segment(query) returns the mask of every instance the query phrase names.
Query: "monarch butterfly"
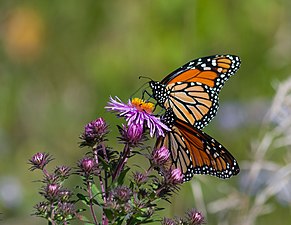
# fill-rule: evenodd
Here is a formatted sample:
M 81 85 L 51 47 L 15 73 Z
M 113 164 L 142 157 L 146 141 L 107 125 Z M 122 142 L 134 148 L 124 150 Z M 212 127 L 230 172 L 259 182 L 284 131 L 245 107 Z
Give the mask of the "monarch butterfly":
M 148 82 L 152 91 L 152 96 L 162 108 L 169 109 L 173 109 L 173 112 L 177 118 L 200 129 L 207 125 L 216 114 L 219 106 L 218 99 L 218 95 L 225 82 L 240 68 L 240 60 L 238 56 L 230 55 L 216 55 L 197 59 L 189 62 L 174 71 L 165 77 L 161 82 L 152 81 Z
M 170 157 L 165 165 L 165 169 L 172 169 L 179 168 L 184 176 L 183 181 L 185 182 L 190 180 L 194 174 L 206 174 L 216 176 L 223 179 L 228 178 L 239 173 L 240 169 L 236 160 L 220 143 L 199 129 L 190 125 L 179 119 L 176 119 L 172 109 L 167 109 L 161 120 L 172 130 L 165 133 L 165 137 L 161 136 L 156 140 L 155 148 L 166 147 L 170 152 Z

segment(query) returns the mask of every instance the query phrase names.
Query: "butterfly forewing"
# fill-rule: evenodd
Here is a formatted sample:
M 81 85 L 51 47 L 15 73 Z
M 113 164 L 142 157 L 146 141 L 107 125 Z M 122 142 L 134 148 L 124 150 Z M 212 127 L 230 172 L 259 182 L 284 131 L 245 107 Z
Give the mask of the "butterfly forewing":
M 187 63 L 170 74 L 164 78 L 161 82 L 163 84 L 169 85 L 169 84 L 183 81 L 184 82 L 199 82 L 208 86 L 212 88 L 218 93 L 223 86 L 225 81 L 229 79 L 230 76 L 234 75 L 239 68 L 241 62 L 238 56 L 230 55 L 215 55 L 196 59 Z
M 153 97 L 161 107 L 168 109 L 172 108 L 174 113 L 177 118 L 190 124 L 200 129 L 207 125 L 216 114 L 218 107 L 218 95 L 226 80 L 238 70 L 240 66 L 240 61 L 239 57 L 232 55 L 216 55 L 197 59 L 187 63 L 167 76 L 160 82 L 151 81 L 150 86 L 153 93 Z

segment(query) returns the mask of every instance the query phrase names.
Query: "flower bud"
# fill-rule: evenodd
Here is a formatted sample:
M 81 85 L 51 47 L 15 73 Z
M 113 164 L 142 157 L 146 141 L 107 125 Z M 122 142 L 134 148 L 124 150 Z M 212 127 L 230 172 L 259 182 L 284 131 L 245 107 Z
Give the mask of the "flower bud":
M 62 189 L 59 191 L 59 195 L 61 200 L 66 202 L 67 201 L 69 200 L 72 195 L 72 192 L 70 190 L 66 189 Z
M 195 209 L 192 209 L 188 211 L 186 217 L 188 223 L 186 224 L 195 225 L 200 225 L 205 223 L 205 220 L 203 214 Z
M 135 172 L 133 175 L 133 178 L 137 185 L 140 185 L 145 183 L 146 181 L 147 183 L 148 178 L 149 177 L 145 174 L 139 172 Z
M 104 119 L 103 118 L 99 118 L 93 121 L 92 121 L 85 126 L 85 128 L 84 133 L 83 133 L 80 138 L 84 141 L 81 144 L 81 146 L 93 146 L 97 143 L 103 140 L 105 136 L 108 132 L 108 127 Z
M 65 217 L 67 217 L 73 214 L 75 214 L 76 211 L 75 208 L 74 204 L 67 202 L 59 202 L 58 205 L 58 211 Z
M 46 153 L 42 153 L 40 152 L 35 154 L 34 154 L 30 160 L 29 159 L 29 163 L 33 166 L 29 169 L 31 170 L 40 169 L 42 170 L 45 166 L 45 165 L 49 163 L 52 159 L 50 155 Z
M 164 218 L 161 223 L 163 225 L 177 225 L 176 221 L 172 219 L 168 218 Z
M 124 186 L 119 186 L 115 188 L 112 192 L 112 197 L 118 201 L 125 203 L 126 202 L 129 200 L 132 194 L 131 190 L 128 187 Z
M 183 174 L 182 174 L 180 169 L 176 168 L 177 169 L 170 170 L 166 176 L 165 176 L 167 183 L 175 185 L 177 184 L 181 184 L 183 181 Z
M 54 200 L 58 199 L 59 195 L 60 185 L 55 183 L 51 183 L 53 184 L 49 184 L 45 187 L 44 192 L 41 192 L 41 194 L 43 194 L 46 199 L 50 200 Z
M 154 149 L 151 156 L 151 163 L 155 166 L 161 166 L 166 163 L 170 156 L 170 152 L 169 151 L 166 147 L 162 146 L 162 147 L 158 149 Z
M 86 174 L 90 174 L 96 167 L 95 161 L 91 158 L 90 158 L 84 157 L 86 158 L 81 159 L 78 164 L 78 165 L 82 172 L 84 172 Z
M 54 172 L 56 176 L 57 176 L 63 179 L 67 179 L 69 177 L 71 170 L 71 168 L 66 166 L 57 166 Z
M 121 136 L 120 140 L 121 139 L 124 142 L 129 144 L 132 146 L 138 146 L 143 138 L 143 126 L 139 124 L 132 124 L 128 125 L 128 127 L 124 125 L 122 125 L 122 129 L 120 126 L 119 129 Z
M 33 214 L 38 215 L 46 215 L 48 212 L 49 207 L 47 202 L 41 202 L 37 204 L 33 207 L 36 209 L 36 212 Z

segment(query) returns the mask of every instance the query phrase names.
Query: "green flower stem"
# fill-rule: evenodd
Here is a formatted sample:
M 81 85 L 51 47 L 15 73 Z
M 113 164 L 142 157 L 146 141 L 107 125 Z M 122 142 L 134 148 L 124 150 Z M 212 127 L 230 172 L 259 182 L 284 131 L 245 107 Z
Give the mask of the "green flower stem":
M 105 187 L 104 185 L 101 174 L 99 172 L 98 175 L 99 181 L 101 189 L 103 200 L 105 205 L 106 201 L 106 196 L 107 180 L 107 174 L 105 170 Z M 99 165 L 98 154 L 98 150 L 95 148 L 93 148 L 93 151 L 96 164 Z M 107 225 L 108 224 L 108 220 L 103 211 L 102 216 L 102 223 L 103 225 Z M 105 160 L 108 161 L 106 153 L 106 150 L 104 145 L 103 143 L 101 144 L 104 155 Z
M 90 181 L 87 181 L 87 188 L 89 196 L 90 204 L 90 209 L 95 225 L 98 225 L 99 224 L 94 210 L 93 207 L 93 203 L 92 190 L 91 186 L 92 186 Z

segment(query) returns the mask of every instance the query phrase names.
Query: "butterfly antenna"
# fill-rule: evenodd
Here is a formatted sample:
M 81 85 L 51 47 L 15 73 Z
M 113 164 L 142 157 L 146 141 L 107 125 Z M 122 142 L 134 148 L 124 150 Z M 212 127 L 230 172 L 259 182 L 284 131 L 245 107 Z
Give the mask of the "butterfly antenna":
M 154 81 L 149 77 L 143 76 L 139 76 L 139 79 L 143 78 L 148 79 L 151 81 Z
M 150 82 L 147 82 L 145 83 L 134 92 L 130 97 L 131 98 L 144 87 L 144 86 L 148 84 Z

